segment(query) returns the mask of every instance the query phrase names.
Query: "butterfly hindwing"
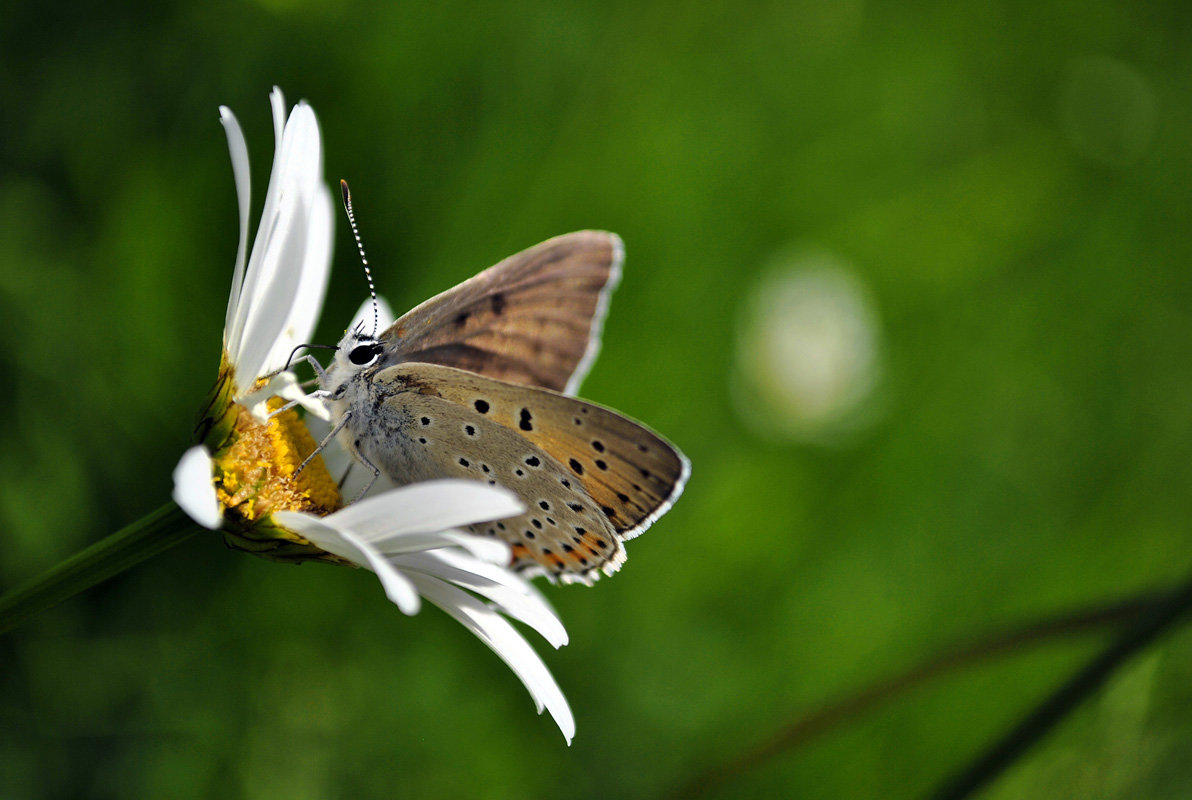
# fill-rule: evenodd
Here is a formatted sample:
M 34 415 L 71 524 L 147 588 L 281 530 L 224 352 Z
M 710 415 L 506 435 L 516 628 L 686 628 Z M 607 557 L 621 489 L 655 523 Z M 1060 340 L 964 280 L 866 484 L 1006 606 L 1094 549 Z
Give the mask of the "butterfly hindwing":
M 389 369 L 381 373 L 399 381 L 410 391 L 439 398 L 467 411 L 472 416 L 499 424 L 546 453 L 564 469 L 569 482 L 581 486 L 616 533 L 625 539 L 638 535 L 671 506 L 682 491 L 689 469 L 687 460 L 674 446 L 646 427 L 614 411 L 552 391 L 518 386 L 440 365 L 410 363 Z
M 592 582 L 601 572 L 612 574 L 625 560 L 624 546 L 600 508 L 566 466 L 525 437 L 473 406 L 465 406 L 436 389 L 432 372 L 460 373 L 450 368 L 425 364 L 404 364 L 381 371 L 374 380 L 383 398 L 377 414 L 378 424 L 360 442 L 364 456 L 398 484 L 448 477 L 479 480 L 517 492 L 528 510 L 520 516 L 470 526 L 474 533 L 502 538 L 512 546 L 511 567 L 534 575 L 542 574 L 568 582 Z
M 576 391 L 596 353 L 608 299 L 619 278 L 624 246 L 615 234 L 598 231 L 580 231 L 556 237 L 506 259 L 457 286 L 430 299 L 396 321 L 380 338 L 385 344 L 385 363 L 420 362 L 451 366 L 504 381 L 572 393 Z

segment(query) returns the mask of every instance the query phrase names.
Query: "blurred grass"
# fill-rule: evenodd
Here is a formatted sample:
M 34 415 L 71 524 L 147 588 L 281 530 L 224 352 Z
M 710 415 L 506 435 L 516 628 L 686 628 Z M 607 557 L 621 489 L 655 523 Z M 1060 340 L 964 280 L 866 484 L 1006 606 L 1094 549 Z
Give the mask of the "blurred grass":
M 569 750 L 498 660 L 441 614 L 402 618 L 367 574 L 312 565 L 291 570 L 231 552 L 203 536 L 0 639 L 0 797 L 91 797 L 658 796 L 803 711 L 988 629 L 1164 584 L 1188 571 L 1191 241 L 1184 231 L 1192 209 L 1192 19 L 1185 3 L 654 3 L 275 3 L 5 3 L 0 14 L 0 359 L 8 384 L 0 396 L 0 580 L 7 587 L 158 506 L 214 373 L 237 233 L 234 192 L 216 105 L 228 104 L 247 127 L 259 205 L 272 146 L 266 94 L 273 83 L 312 103 L 324 128 L 328 179 L 349 178 L 381 291 L 406 308 L 516 250 L 568 229 L 603 226 L 624 236 L 629 259 L 585 395 L 645 420 L 684 447 L 695 467 L 686 496 L 646 537 L 632 543 L 626 569 L 594 588 L 548 589 L 572 634 L 569 647 L 544 654 L 575 708 L 580 733 Z M 771 442 L 736 419 L 730 386 L 740 309 L 769 261 L 796 246 L 839 254 L 874 296 L 885 355 L 882 413 L 861 436 L 829 448 Z M 1095 636 L 949 678 L 743 778 L 722 796 L 919 797 L 1096 649 Z M 1192 638 L 1183 632 L 1136 664 L 989 793 L 996 797 L 1186 797 L 1190 782 Z M 320 339 L 334 342 L 365 290 L 344 226 Z

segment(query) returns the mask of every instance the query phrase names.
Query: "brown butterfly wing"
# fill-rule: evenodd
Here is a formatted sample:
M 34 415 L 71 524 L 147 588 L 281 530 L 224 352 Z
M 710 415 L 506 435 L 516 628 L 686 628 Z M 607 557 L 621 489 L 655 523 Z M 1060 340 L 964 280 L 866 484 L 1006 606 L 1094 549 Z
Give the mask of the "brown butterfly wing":
M 598 231 L 580 231 L 556 237 L 508 258 L 455 287 L 428 300 L 397 320 L 382 336 L 386 349 L 386 363 L 421 362 L 450 366 L 516 384 L 536 386 L 574 394 L 595 356 L 609 297 L 619 279 L 624 247 L 616 234 Z
M 407 364 L 384 371 L 403 383 L 407 390 L 439 397 L 516 433 L 548 454 L 580 484 L 621 539 L 633 538 L 644 530 L 670 508 L 681 493 L 689 471 L 689 462 L 674 446 L 648 428 L 612 410 L 549 390 L 514 385 L 445 366 L 426 364 Z
M 369 455 L 380 469 L 398 484 L 441 478 L 463 478 L 500 485 L 518 494 L 526 508 L 521 515 L 469 526 L 474 533 L 502 538 L 511 545 L 511 567 L 532 576 L 543 575 L 566 582 L 591 583 L 601 575 L 614 573 L 626 559 L 622 542 L 600 508 L 566 466 L 517 431 L 499 423 L 492 413 L 459 403 L 455 393 L 442 391 L 436 373 L 470 374 L 435 365 L 412 363 L 385 369 L 376 376 L 375 385 L 382 388 L 387 419 L 405 421 L 383 435 L 387 445 Z

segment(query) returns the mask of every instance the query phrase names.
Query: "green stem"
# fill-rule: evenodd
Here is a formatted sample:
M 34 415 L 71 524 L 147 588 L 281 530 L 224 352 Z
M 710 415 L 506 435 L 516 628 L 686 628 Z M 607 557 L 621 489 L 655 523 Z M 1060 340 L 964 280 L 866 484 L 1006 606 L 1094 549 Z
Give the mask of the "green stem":
M 741 775 L 834 729 L 940 676 L 1005 655 L 1018 652 L 1031 645 L 1133 622 L 1167 602 L 1172 593 L 1166 591 L 1149 593 L 1097 606 L 1080 609 L 1052 616 L 1012 629 L 996 633 L 922 661 L 906 671 L 876 682 L 852 694 L 798 717 L 775 731 L 768 738 L 721 764 L 701 772 L 672 796 L 676 800 L 690 800 L 710 794 Z
M 961 800 L 969 797 L 998 777 L 1116 674 L 1119 668 L 1178 624 L 1192 611 L 1192 579 L 1151 609 L 1107 647 L 1059 686 L 1008 732 L 980 754 L 962 770 L 954 775 L 931 796 L 936 800 Z
M 140 520 L 107 537 L 35 578 L 0 597 L 0 634 L 10 630 L 32 615 L 49 608 L 143 561 L 180 543 L 200 530 L 174 503 L 168 503 Z

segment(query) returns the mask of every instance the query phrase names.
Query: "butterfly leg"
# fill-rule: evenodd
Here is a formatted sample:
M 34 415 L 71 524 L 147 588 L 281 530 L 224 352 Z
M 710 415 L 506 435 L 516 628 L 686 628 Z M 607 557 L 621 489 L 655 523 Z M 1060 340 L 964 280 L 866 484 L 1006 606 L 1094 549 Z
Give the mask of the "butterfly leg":
M 327 377 L 327 373 L 313 356 L 309 354 L 305 354 L 297 358 L 292 358 L 287 362 L 286 366 L 271 373 L 265 376 L 267 378 L 272 378 L 284 372 L 291 371 L 291 367 L 298 362 L 305 362 L 310 365 L 315 373 L 316 377 L 310 380 L 299 382 L 298 385 L 304 388 L 313 384 L 324 385 Z
M 361 454 L 356 454 L 357 459 L 373 473 L 372 478 L 368 481 L 364 487 L 350 503 L 355 503 L 362 499 L 367 492 L 371 489 L 378 479 L 381 471 Z
M 313 458 L 320 454 L 325 448 L 346 425 L 351 416 L 350 410 L 341 417 L 341 418 L 311 453 L 304 459 L 295 472 L 295 475 L 299 474 Z M 279 409 L 278 413 L 283 409 Z
M 294 474 L 300 473 L 315 456 L 319 455 L 346 425 L 351 418 L 351 411 L 344 413 L 341 418 L 306 459 L 300 464 Z M 361 453 L 357 451 L 354 454 L 357 460 L 372 471 L 372 477 L 358 494 L 352 499 L 351 503 L 357 502 L 369 491 L 379 478 L 381 471 Z M 345 480 L 348 473 L 345 471 Z
M 354 462 L 349 462 L 337 483 L 337 486 L 342 493 L 348 479 L 351 474 Z
M 272 411 L 267 415 L 266 419 L 271 420 L 276 416 L 287 410 L 291 409 L 300 404 L 303 400 L 293 400 Z M 322 390 L 318 390 L 309 394 L 305 399 L 310 398 L 321 399 L 329 397 L 329 393 Z
M 316 359 L 311 354 L 304 354 L 295 361 L 304 361 L 310 365 L 315 373 L 320 385 L 325 385 L 327 375 L 325 371 Z

